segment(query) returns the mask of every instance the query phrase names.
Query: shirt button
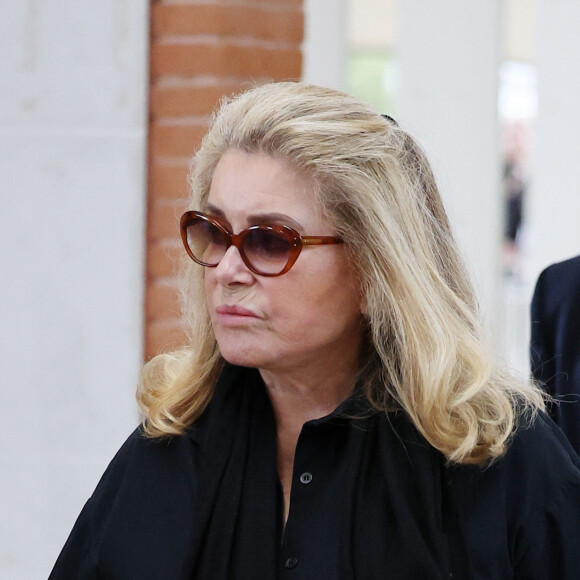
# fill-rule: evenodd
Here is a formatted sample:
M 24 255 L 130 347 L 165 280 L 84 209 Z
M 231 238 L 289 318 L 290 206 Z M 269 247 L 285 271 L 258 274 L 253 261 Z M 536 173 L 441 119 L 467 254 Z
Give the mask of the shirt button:
M 311 473 L 307 472 L 304 472 L 300 477 L 300 482 L 303 484 L 308 484 L 312 481 L 313 477 Z
M 286 560 L 285 565 L 286 568 L 289 569 L 295 568 L 298 562 L 297 558 L 293 557 L 291 557 Z

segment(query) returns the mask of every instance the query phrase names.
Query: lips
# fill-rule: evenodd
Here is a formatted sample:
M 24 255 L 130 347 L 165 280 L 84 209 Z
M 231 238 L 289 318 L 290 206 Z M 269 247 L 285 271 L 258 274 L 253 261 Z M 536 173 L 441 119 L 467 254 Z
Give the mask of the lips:
M 234 317 L 245 318 L 258 318 L 258 316 L 250 310 L 240 306 L 234 305 L 221 305 L 216 307 L 216 311 L 217 315 L 221 318 L 229 317 L 236 318 Z

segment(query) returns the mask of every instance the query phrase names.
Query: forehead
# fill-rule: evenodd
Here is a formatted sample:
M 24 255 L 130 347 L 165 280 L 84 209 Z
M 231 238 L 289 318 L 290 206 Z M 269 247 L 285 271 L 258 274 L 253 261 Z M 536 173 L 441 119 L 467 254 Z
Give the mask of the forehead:
M 207 204 L 220 209 L 229 220 L 262 213 L 282 213 L 301 221 L 311 218 L 322 218 L 317 204 L 313 180 L 297 170 L 284 161 L 262 153 L 248 153 L 237 150 L 229 150 L 222 157 L 216 167 L 207 200 Z

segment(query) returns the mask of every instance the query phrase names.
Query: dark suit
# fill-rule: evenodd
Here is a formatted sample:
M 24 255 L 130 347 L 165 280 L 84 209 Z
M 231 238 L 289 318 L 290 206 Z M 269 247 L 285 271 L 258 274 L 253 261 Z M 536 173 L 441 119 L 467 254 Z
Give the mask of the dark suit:
M 561 400 L 559 404 L 552 405 L 552 416 L 568 437 L 576 451 L 580 454 L 580 256 L 553 265 L 544 270 L 538 279 L 531 306 L 531 364 L 534 377 L 544 384 L 549 394 Z

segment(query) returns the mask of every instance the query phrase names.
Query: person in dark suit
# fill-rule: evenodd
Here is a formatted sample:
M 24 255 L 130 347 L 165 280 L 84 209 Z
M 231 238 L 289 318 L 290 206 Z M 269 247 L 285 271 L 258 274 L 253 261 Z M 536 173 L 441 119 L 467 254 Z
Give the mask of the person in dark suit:
M 538 278 L 531 306 L 531 366 L 533 375 L 556 400 L 551 406 L 551 415 L 567 436 L 577 453 L 580 453 L 580 255 L 562 262 L 554 264 L 545 269 Z

